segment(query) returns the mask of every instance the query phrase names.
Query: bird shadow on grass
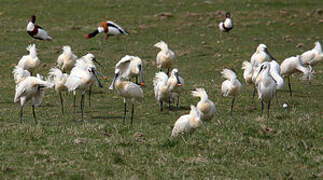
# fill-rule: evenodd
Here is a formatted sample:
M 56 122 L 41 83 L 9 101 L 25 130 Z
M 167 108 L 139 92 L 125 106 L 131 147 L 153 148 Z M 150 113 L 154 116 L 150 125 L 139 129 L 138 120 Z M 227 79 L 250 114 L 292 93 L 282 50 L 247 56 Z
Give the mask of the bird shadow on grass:
M 121 116 L 91 116 L 92 119 L 102 119 L 106 120 L 113 119 L 121 119 L 121 121 L 123 117 Z
M 178 111 L 185 111 L 183 110 L 187 111 L 185 110 L 190 110 L 190 106 L 179 106 L 177 110 Z M 171 106 L 171 109 L 168 110 L 170 111 L 176 112 L 176 106 Z

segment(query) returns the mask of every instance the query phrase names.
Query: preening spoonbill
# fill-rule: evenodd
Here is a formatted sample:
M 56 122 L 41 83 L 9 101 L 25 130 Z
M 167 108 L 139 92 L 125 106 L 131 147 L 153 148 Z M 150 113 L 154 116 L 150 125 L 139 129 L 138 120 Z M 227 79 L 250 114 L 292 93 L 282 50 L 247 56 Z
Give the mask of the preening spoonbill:
M 161 41 L 155 44 L 154 45 L 154 46 L 161 49 L 159 53 L 157 54 L 156 58 L 156 62 L 157 68 L 161 71 L 162 68 L 167 68 L 167 75 L 169 75 L 169 71 L 172 66 L 172 65 L 174 62 L 175 57 L 175 53 L 171 50 L 169 49 L 167 44 L 163 41 Z
M 180 95 L 184 90 L 184 79 L 181 77 L 179 75 L 178 68 L 177 70 L 176 68 L 172 70 L 170 75 L 168 79 L 169 89 L 171 92 L 170 97 L 170 101 L 175 101 L 176 98 L 176 112 L 178 109 Z
M 195 106 L 191 105 L 191 109 L 189 114 L 183 115 L 176 121 L 174 127 L 172 131 L 171 137 L 175 137 L 179 135 L 184 135 L 182 134 L 193 132 L 194 130 L 202 125 L 202 122 L 200 118 L 200 114 L 198 109 Z
M 291 97 L 292 95 L 292 91 L 290 81 L 290 75 L 297 72 L 301 72 L 304 74 L 303 78 L 306 79 L 308 79 L 310 81 L 312 77 L 314 72 L 312 70 L 311 66 L 307 67 L 306 67 L 302 64 L 301 59 L 299 55 L 295 56 L 297 57 L 294 56 L 287 58 L 282 62 L 280 66 L 281 70 L 280 74 L 284 77 L 287 77 L 288 79 L 288 83 L 290 94 Z
M 314 48 L 303 53 L 300 58 L 303 64 L 307 65 L 312 66 L 316 65 L 317 63 L 323 60 L 323 53 L 322 48 L 320 42 L 316 41 L 318 42 L 315 42 L 315 46 Z
M 127 107 L 127 102 L 131 104 L 132 105 L 131 114 L 131 124 L 133 123 L 134 107 L 134 103 L 139 102 L 139 103 L 143 101 L 144 96 L 143 91 L 140 86 L 132 82 L 123 80 L 121 79 L 122 77 L 120 73 L 120 69 L 115 69 L 115 73 L 113 81 L 109 89 L 112 90 L 115 88 L 117 90 L 118 94 L 124 98 L 124 113 L 123 122 L 125 123 Z
M 63 91 L 67 90 L 67 86 L 66 88 L 65 84 L 67 80 L 69 75 L 66 73 L 62 73 L 62 71 L 60 69 L 56 68 L 52 68 L 49 70 L 48 77 L 48 81 L 54 84 L 55 90 L 59 95 L 61 106 L 61 110 L 63 115 L 64 113 L 64 109 L 62 93 Z
M 264 44 L 259 44 L 257 48 L 255 53 L 252 55 L 251 60 L 252 61 L 250 61 L 253 67 L 257 67 L 260 64 L 265 61 L 270 61 L 275 59 L 269 52 L 267 46 Z
M 257 84 L 258 98 L 261 99 L 262 108 L 262 112 L 263 114 L 264 106 L 264 101 L 265 103 L 266 101 L 268 110 L 267 111 L 267 118 L 269 118 L 270 106 L 271 100 L 275 94 L 276 90 L 276 83 L 272 76 L 270 74 L 270 69 L 271 67 L 269 63 L 265 63 L 260 66 L 260 70 L 257 74 L 256 80 L 258 76 L 262 77 L 258 80 Z
M 235 72 L 229 69 L 225 68 L 226 69 L 223 69 L 221 73 L 223 77 L 223 78 L 227 79 L 222 83 L 222 85 L 221 89 L 223 96 L 232 96 L 232 100 L 231 107 L 230 115 L 232 116 L 232 113 L 235 100 L 236 96 L 238 96 L 240 93 L 241 88 L 241 84 L 239 80 L 238 80 L 236 75 Z
M 233 29 L 233 24 L 230 13 L 228 11 L 225 16 L 226 16 L 225 20 L 224 21 L 219 23 L 219 27 L 220 31 L 224 32 L 228 32 Z
M 136 82 L 138 85 L 138 75 L 140 79 L 140 85 L 144 86 L 143 73 L 142 74 L 143 66 L 142 61 L 139 57 L 135 56 L 132 56 L 126 55 L 116 64 L 115 69 L 120 69 L 120 75 L 121 77 L 129 80 L 134 77 L 136 78 Z
M 40 62 L 39 58 L 37 56 L 37 51 L 36 46 L 37 45 L 34 44 L 30 45 L 26 48 L 29 53 L 29 55 L 24 55 L 19 61 L 17 65 L 17 66 L 23 68 L 21 69 L 27 70 L 32 73 L 34 69 L 38 66 L 39 66 Z
M 78 57 L 74 54 L 73 53 L 70 46 L 63 46 L 63 53 L 60 55 L 59 56 L 57 60 L 57 66 L 64 72 L 70 72 L 70 71 L 74 66 L 75 62 L 77 58 Z
M 95 37 L 97 34 L 102 32 L 106 33 L 106 35 L 105 39 L 107 40 L 109 37 L 110 36 L 116 36 L 121 34 L 128 35 L 128 32 L 122 28 L 122 27 L 115 23 L 111 21 L 102 21 L 99 26 L 96 30 L 92 32 L 87 34 L 86 37 L 88 39 Z
M 34 23 L 36 22 L 36 17 L 37 16 L 33 15 L 30 20 L 28 24 L 27 25 L 27 33 L 32 37 L 39 40 L 52 40 L 52 37 L 48 35 L 48 33 L 41 27 Z
M 81 101 L 80 105 L 82 117 L 82 121 L 84 121 L 83 117 L 84 109 L 84 96 L 87 89 L 92 85 L 93 81 L 97 80 L 99 87 L 103 87 L 97 76 L 97 73 L 96 68 L 93 64 L 89 64 L 85 61 L 81 59 L 79 59 L 78 61 L 77 59 L 75 66 L 71 71 L 70 75 L 67 79 L 65 85 L 67 88 L 69 92 L 73 91 L 73 105 L 74 109 L 73 114 L 73 121 L 75 121 L 76 105 L 75 106 L 76 96 L 76 91 L 80 91 L 82 95 L 81 97 Z
M 18 84 L 17 83 L 15 96 L 14 101 L 14 103 L 18 103 L 20 101 L 21 106 L 20 117 L 20 121 L 22 122 L 23 113 L 23 109 L 27 102 L 30 101 L 32 106 L 33 117 L 36 123 L 37 123 L 37 121 L 35 111 L 35 106 L 39 106 L 41 104 L 45 91 L 44 93 L 44 88 L 48 88 L 52 87 L 52 84 L 48 82 L 43 80 L 41 76 L 38 73 L 37 76 L 38 77 L 30 76 L 27 77 Z
M 16 66 L 15 65 L 13 72 L 12 72 L 14 76 L 14 79 L 17 86 L 21 81 L 22 81 L 28 77 L 31 76 L 30 72 L 28 71 L 23 69 L 23 68 Z
M 197 104 L 196 108 L 199 110 L 200 114 L 200 119 L 203 120 L 209 120 L 213 119 L 215 113 L 215 109 L 216 111 L 215 105 L 212 101 L 208 99 L 208 96 L 204 88 L 198 88 L 194 91 L 192 91 L 192 95 L 195 97 L 199 97 L 200 99 L 200 100 Z

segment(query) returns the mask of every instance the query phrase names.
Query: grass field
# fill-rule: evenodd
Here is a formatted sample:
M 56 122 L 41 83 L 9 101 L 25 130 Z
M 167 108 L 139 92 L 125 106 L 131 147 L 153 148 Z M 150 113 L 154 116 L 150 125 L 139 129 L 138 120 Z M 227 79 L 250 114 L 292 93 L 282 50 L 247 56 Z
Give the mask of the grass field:
M 265 43 L 273 55 L 280 63 L 286 58 L 312 48 L 318 39 L 322 42 L 323 16 L 321 0 L 289 0 L 283 1 L 273 0 L 245 1 L 233 0 L 203 1 L 187 0 L 183 1 L 161 0 L 156 1 L 148 0 L 97 0 L 93 1 L 81 0 L 30 1 L 0 0 L 0 56 L 1 60 L 0 85 L 0 179 L 173 179 L 318 179 L 323 177 L 323 128 L 322 124 L 323 114 L 323 62 L 314 67 L 316 73 L 311 87 L 297 76 L 292 78 L 292 86 L 295 92 L 293 98 L 289 97 L 287 85 L 279 92 L 280 105 L 273 103 L 269 126 L 277 132 L 273 134 L 267 133 L 262 128 L 266 123 L 266 118 L 261 116 L 259 103 L 251 104 L 252 87 L 245 84 L 242 77 L 241 63 L 249 59 L 259 43 Z M 106 68 L 103 72 L 108 76 L 103 89 L 94 87 L 92 107 L 85 106 L 85 123 L 72 123 L 72 95 L 64 94 L 67 114 L 61 116 L 58 96 L 53 89 L 47 90 L 41 106 L 36 111 L 40 124 L 36 125 L 33 120 L 30 106 L 25 107 L 24 124 L 19 122 L 20 105 L 13 103 L 15 86 L 11 72 L 14 66 L 26 52 L 25 47 L 32 42 L 36 43 L 41 64 L 38 72 L 45 75 L 55 63 L 63 45 L 70 45 L 75 54 L 82 56 L 89 52 L 93 53 Z M 152 80 L 156 71 L 155 58 L 158 50 L 152 45 L 163 39 L 176 54 L 176 66 L 185 81 L 185 92 L 181 98 L 180 109 L 177 113 L 166 110 L 161 114 L 153 93 Z M 129 117 L 126 125 L 122 124 L 123 101 L 116 93 L 107 90 L 113 78 L 114 64 L 126 54 L 140 56 L 144 62 L 145 98 L 143 104 L 136 106 L 134 123 L 131 127 Z M 191 135 L 170 141 L 169 137 L 174 123 L 180 115 L 188 113 L 190 104 L 195 104 L 199 101 L 190 95 L 191 90 L 198 87 L 204 87 L 216 105 L 216 117 Z M 243 85 L 243 90 L 236 102 L 233 119 L 229 115 L 231 98 L 222 97 L 219 90 L 222 82 L 220 71 L 225 67 L 234 67 Z M 95 29 L 102 20 L 113 20 L 128 30 L 131 35 L 118 39 L 113 37 L 106 41 L 102 34 L 90 40 L 85 40 L 85 35 Z M 37 23 L 46 29 L 54 39 L 52 42 L 33 41 L 25 31 L 28 20 L 32 14 L 37 15 Z M 230 33 L 220 36 L 217 25 L 223 18 L 222 11 L 231 11 L 235 27 Z M 171 13 L 172 17 L 160 17 L 163 12 Z M 290 106 L 286 109 L 281 108 L 281 104 L 286 102 Z M 301 43 L 303 47 L 296 47 Z

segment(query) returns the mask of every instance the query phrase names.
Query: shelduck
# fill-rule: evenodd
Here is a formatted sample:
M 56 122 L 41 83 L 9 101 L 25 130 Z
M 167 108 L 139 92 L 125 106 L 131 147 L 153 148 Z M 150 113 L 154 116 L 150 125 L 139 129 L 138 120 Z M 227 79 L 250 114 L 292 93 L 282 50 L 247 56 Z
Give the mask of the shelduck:
M 101 22 L 98 28 L 92 32 L 87 34 L 86 37 L 88 39 L 95 37 L 98 34 L 103 32 L 106 33 L 106 38 L 105 36 L 106 41 L 110 36 L 117 36 L 122 34 L 124 35 L 128 35 L 128 32 L 119 25 L 111 21 L 105 21 Z
M 52 37 L 50 36 L 49 35 L 45 29 L 36 24 L 35 25 L 36 20 L 36 16 L 34 15 L 32 15 L 30 20 L 27 25 L 27 27 L 26 29 L 28 34 L 35 39 L 42 40 L 48 40 L 48 41 L 52 40 Z

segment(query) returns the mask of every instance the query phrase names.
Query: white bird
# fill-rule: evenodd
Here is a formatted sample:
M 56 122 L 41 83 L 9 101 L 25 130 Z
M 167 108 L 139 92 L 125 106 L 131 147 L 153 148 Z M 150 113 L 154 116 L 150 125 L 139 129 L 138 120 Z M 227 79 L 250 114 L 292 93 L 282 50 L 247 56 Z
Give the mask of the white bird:
M 16 66 L 15 65 L 13 72 L 12 72 L 14 76 L 14 79 L 17 86 L 21 81 L 22 81 L 28 77 L 31 76 L 30 72 L 28 71 L 23 69 L 23 68 Z
M 61 110 L 63 115 L 64 113 L 64 109 L 62 93 L 63 91 L 67 90 L 67 86 L 66 88 L 65 84 L 67 80 L 69 75 L 67 73 L 63 73 L 60 69 L 56 68 L 52 68 L 49 70 L 48 77 L 48 81 L 54 84 L 55 90 L 59 95 L 61 106 Z
M 155 44 L 154 45 L 154 46 L 161 49 L 157 55 L 156 58 L 156 64 L 158 69 L 161 70 L 163 68 L 167 68 L 168 70 L 167 74 L 169 74 L 169 70 L 174 62 L 175 57 L 175 53 L 171 50 L 169 49 L 167 44 L 163 41 L 161 41 Z
M 48 35 L 47 31 L 46 31 L 41 27 L 36 24 L 35 25 L 36 18 L 37 17 L 33 15 L 32 17 L 31 15 L 31 19 L 27 25 L 27 33 L 32 37 L 39 40 L 48 40 L 48 41 L 52 40 L 52 37 Z
M 74 54 L 73 53 L 70 46 L 63 46 L 63 53 L 60 55 L 59 56 L 57 60 L 57 66 L 64 72 L 70 72 L 70 71 L 74 66 L 75 62 L 77 58 L 78 57 Z
M 261 99 L 262 108 L 262 112 L 263 114 L 264 106 L 264 101 L 265 103 L 266 101 L 268 110 L 267 111 L 267 118 L 269 118 L 270 104 L 272 99 L 275 94 L 276 90 L 276 83 L 272 76 L 270 74 L 270 69 L 271 67 L 269 63 L 265 63 L 261 65 L 259 73 L 258 71 L 256 75 L 261 77 L 257 83 L 258 98 Z
M 307 65 L 312 66 L 316 65 L 317 63 L 323 60 L 323 53 L 322 48 L 320 42 L 316 41 L 318 42 L 315 42 L 315 46 L 314 48 L 303 53 L 300 58 L 303 64 Z
M 216 111 L 215 105 L 212 101 L 208 99 L 208 96 L 204 88 L 198 88 L 194 91 L 192 91 L 192 95 L 195 97 L 199 97 L 200 99 L 200 100 L 197 104 L 196 108 L 199 110 L 200 114 L 201 121 L 202 120 L 209 120 L 213 119 L 213 118 L 215 114 L 215 109 Z
M 254 71 L 253 67 L 251 63 L 247 61 L 244 61 L 242 64 L 242 68 L 244 71 L 243 76 L 245 80 L 245 81 L 247 84 L 251 84 L 253 83 L 252 78 Z
M 144 83 L 142 71 L 143 66 L 142 61 L 139 57 L 135 56 L 126 55 L 116 64 L 115 69 L 120 69 L 120 73 L 121 77 L 129 80 L 134 77 L 136 78 L 136 82 L 138 85 L 138 75 L 140 79 L 140 85 L 144 86 Z
M 230 13 L 228 11 L 225 16 L 226 16 L 225 20 L 224 21 L 219 23 L 219 27 L 220 31 L 224 32 L 228 32 L 233 29 L 233 24 Z
M 27 46 L 26 50 L 29 51 L 29 55 L 24 55 L 19 61 L 17 65 L 17 66 L 23 68 L 21 69 L 27 70 L 32 73 L 33 72 L 35 68 L 39 66 L 40 62 L 39 58 L 37 56 L 37 52 L 36 45 L 34 44 Z
M 123 122 L 125 123 L 127 107 L 127 102 L 131 104 L 132 105 L 131 114 L 131 124 L 133 123 L 134 105 L 134 103 L 139 102 L 140 104 L 143 100 L 144 96 L 143 91 L 140 86 L 132 82 L 128 81 L 122 80 L 122 77 L 120 73 L 120 69 L 115 69 L 115 73 L 113 81 L 109 89 L 112 90 L 115 88 L 117 90 L 118 94 L 124 98 L 124 113 Z
M 240 93 L 241 88 L 241 84 L 239 80 L 238 80 L 236 75 L 234 71 L 231 70 L 226 68 L 227 69 L 223 69 L 223 70 L 221 73 L 223 77 L 223 78 L 227 79 L 222 83 L 222 85 L 221 89 L 223 96 L 230 96 L 234 97 L 232 99 L 230 115 L 232 116 L 233 106 L 235 101 L 235 97 L 239 95 Z
M 259 44 L 257 48 L 255 53 L 251 56 L 251 61 L 250 61 L 253 67 L 257 67 L 260 64 L 265 61 L 270 61 L 275 59 L 269 52 L 266 45 L 264 44 Z
M 157 100 L 160 104 L 160 111 L 163 111 L 163 102 L 168 102 L 170 107 L 171 94 L 172 92 L 175 88 L 175 86 L 182 86 L 180 83 L 180 81 L 176 79 L 177 80 L 169 80 L 169 79 L 166 73 L 162 72 L 158 72 L 157 74 L 156 72 L 154 79 L 153 78 L 154 93 Z M 178 78 L 178 73 L 177 76 Z
M 194 130 L 202 125 L 202 122 L 200 118 L 199 110 L 193 105 L 191 105 L 191 109 L 189 114 L 183 115 L 176 121 L 173 129 L 171 135 L 171 137 L 175 137 L 179 135 L 182 135 L 186 133 L 190 133 L 194 131 Z
M 37 76 L 38 77 L 30 76 L 27 77 L 19 83 L 16 87 L 16 91 L 14 99 L 14 103 L 16 103 L 20 102 L 21 106 L 20 117 L 20 121 L 22 122 L 23 113 L 23 109 L 27 102 L 31 102 L 33 114 L 33 117 L 36 123 L 37 123 L 35 111 L 35 106 L 39 106 L 41 104 L 45 91 L 44 93 L 44 88 L 48 88 L 52 87 L 52 84 L 48 82 L 43 80 L 41 76 L 38 73 Z
M 97 80 L 99 87 L 103 87 L 97 76 L 97 74 L 96 67 L 92 64 L 86 63 L 88 62 L 82 59 L 78 59 L 80 60 L 77 60 L 74 68 L 72 69 L 70 74 L 65 84 L 69 92 L 73 91 L 73 105 L 74 109 L 73 114 L 73 121 L 75 121 L 75 113 L 76 107 L 75 103 L 76 99 L 76 93 L 77 91 L 81 91 L 82 96 L 80 105 L 82 117 L 82 121 L 84 121 L 83 117 L 84 109 L 84 96 L 86 91 L 93 83 L 93 81 Z
M 180 95 L 184 90 L 184 80 L 183 78 L 179 76 L 179 73 L 177 68 L 176 68 L 172 70 L 170 75 L 168 79 L 168 84 L 170 84 L 169 89 L 171 92 L 170 97 L 170 101 L 175 101 L 176 98 L 176 111 L 178 110 L 179 100 Z
M 95 37 L 98 34 L 102 32 L 106 33 L 106 35 L 105 39 L 107 40 L 109 37 L 110 36 L 117 36 L 121 34 L 128 35 L 128 32 L 125 30 L 119 25 L 111 21 L 102 21 L 99 26 L 96 30 L 92 32 L 87 34 L 86 37 L 88 39 Z
M 307 67 L 306 67 L 302 64 L 301 59 L 299 55 L 295 56 L 297 57 L 294 56 L 287 58 L 282 62 L 280 66 L 281 70 L 280 74 L 284 77 L 287 77 L 288 79 L 288 83 L 290 94 L 291 97 L 292 95 L 292 91 L 290 81 L 290 75 L 297 72 L 301 72 L 304 74 L 303 77 L 305 79 L 311 80 L 314 72 L 312 70 L 311 66 Z

